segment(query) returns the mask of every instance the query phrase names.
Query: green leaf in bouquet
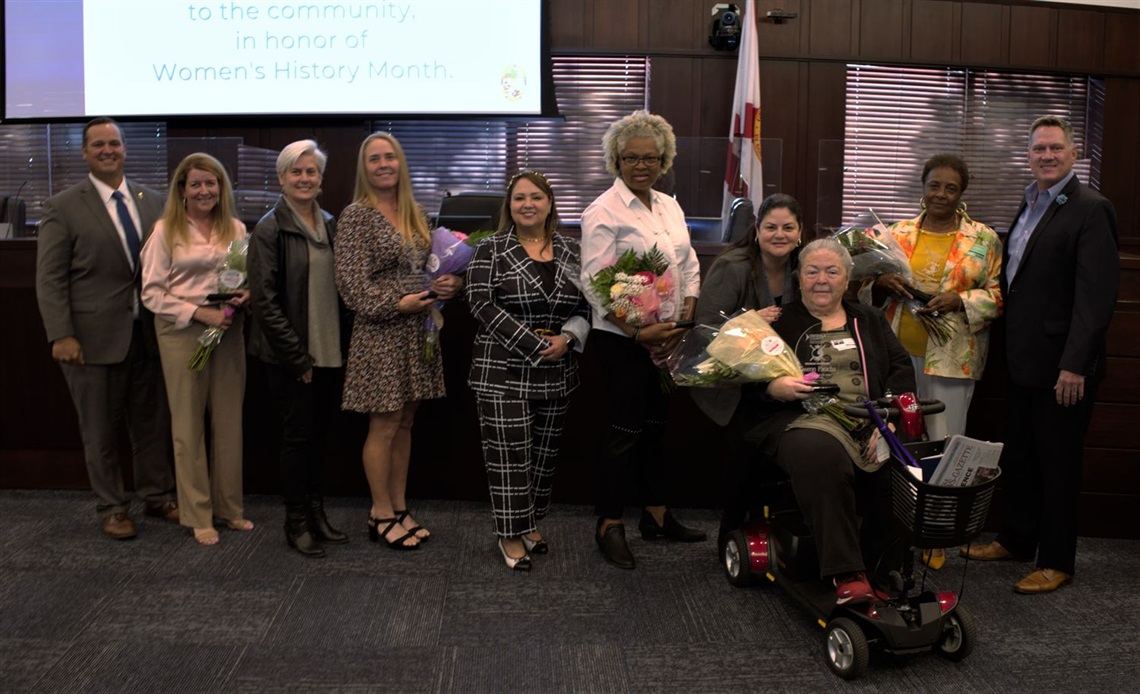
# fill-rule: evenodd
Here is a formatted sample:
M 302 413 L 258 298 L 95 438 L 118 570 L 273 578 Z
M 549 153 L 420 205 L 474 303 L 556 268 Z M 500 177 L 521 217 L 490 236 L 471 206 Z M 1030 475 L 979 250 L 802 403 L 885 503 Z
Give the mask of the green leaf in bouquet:
M 495 234 L 496 230 L 484 229 L 473 232 L 468 235 L 464 242 L 467 245 L 471 247 L 476 247 L 483 240 Z

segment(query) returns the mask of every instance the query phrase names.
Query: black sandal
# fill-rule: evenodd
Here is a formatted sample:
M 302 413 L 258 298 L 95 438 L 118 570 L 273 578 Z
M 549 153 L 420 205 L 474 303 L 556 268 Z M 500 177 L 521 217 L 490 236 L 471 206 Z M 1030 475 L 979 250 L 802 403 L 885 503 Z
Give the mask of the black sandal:
M 407 531 L 417 538 L 421 543 L 425 542 L 431 538 L 431 533 L 421 526 L 417 525 Z M 404 520 L 410 514 L 410 510 L 394 510 L 393 511 L 396 515 L 397 521 L 402 525 Z M 420 531 L 422 530 L 428 533 L 426 536 L 419 536 L 414 534 Z
M 368 533 L 370 541 L 377 542 L 382 539 L 389 548 L 396 550 L 419 550 L 420 543 L 409 545 L 404 543 L 409 539 L 417 539 L 412 531 L 394 540 L 389 540 L 386 535 L 392 528 L 400 524 L 399 518 L 376 518 L 370 516 L 368 522 Z M 387 523 L 382 532 L 379 527 L 381 523 Z

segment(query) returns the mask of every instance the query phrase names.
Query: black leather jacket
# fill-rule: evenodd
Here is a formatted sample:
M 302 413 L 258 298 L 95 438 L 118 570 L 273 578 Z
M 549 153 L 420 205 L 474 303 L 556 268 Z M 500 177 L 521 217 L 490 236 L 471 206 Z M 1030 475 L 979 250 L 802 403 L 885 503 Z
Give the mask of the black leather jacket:
M 249 352 L 265 362 L 282 366 L 298 377 L 313 367 L 313 358 L 308 353 L 308 302 L 309 240 L 305 232 L 298 227 L 283 195 L 274 207 L 259 221 L 250 237 L 247 261 L 253 320 L 250 331 Z M 341 351 L 346 354 L 351 327 L 351 316 L 338 297 L 340 312 Z M 335 241 L 335 219 L 327 212 L 320 209 L 331 246 Z

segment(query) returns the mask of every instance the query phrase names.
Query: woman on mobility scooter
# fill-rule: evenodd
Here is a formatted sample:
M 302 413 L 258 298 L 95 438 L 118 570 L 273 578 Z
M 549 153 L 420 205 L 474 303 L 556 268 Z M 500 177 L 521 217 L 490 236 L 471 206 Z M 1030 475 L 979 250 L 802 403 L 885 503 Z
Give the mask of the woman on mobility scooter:
M 879 310 L 842 300 L 853 265 L 849 254 L 835 239 L 827 238 L 810 242 L 800 253 L 797 273 L 801 299 L 786 305 L 772 326 L 795 351 L 806 372 L 816 371 L 820 378 L 815 382 L 784 376 L 767 383 L 745 385 L 729 424 L 766 459 L 773 460 L 788 474 L 798 505 L 816 541 L 821 577 L 834 579 L 838 605 L 872 600 L 875 595 L 867 575 L 867 567 L 877 567 L 883 577 L 900 562 L 883 557 L 890 543 L 890 487 L 884 456 L 877 455 L 879 432 L 869 425 L 850 431 L 826 413 L 810 414 L 801 405 L 821 383 L 839 387 L 838 398 L 845 403 L 861 403 L 866 397 L 875 400 L 889 391 L 896 393 L 914 391 L 915 379 L 911 361 Z M 699 303 L 697 321 L 715 324 L 740 307 L 716 306 L 703 300 Z

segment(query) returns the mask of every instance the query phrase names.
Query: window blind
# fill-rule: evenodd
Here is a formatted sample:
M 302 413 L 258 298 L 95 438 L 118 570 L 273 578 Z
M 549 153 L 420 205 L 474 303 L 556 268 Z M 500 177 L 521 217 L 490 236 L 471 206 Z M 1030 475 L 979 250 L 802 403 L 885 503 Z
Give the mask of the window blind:
M 503 191 L 509 178 L 519 169 L 530 168 L 544 172 L 554 188 L 562 221 L 577 221 L 585 207 L 612 184 L 614 178 L 605 169 L 601 145 L 602 134 L 615 119 L 646 106 L 648 99 L 649 59 L 641 57 L 556 56 L 552 58 L 556 100 L 564 120 L 375 120 L 372 129 L 392 132 L 404 148 L 417 200 L 429 214 L 435 214 L 445 193 L 488 190 Z
M 1099 183 L 1099 147 L 1086 147 L 1089 130 L 1089 79 L 1080 77 L 976 71 L 954 68 L 915 68 L 854 64 L 847 68 L 846 119 L 843 204 L 844 221 L 852 220 L 871 207 L 885 223 L 914 217 L 920 211 L 922 165 L 932 155 L 945 152 L 960 155 L 970 168 L 971 179 L 964 197 L 971 217 L 1002 232 L 1008 230 L 1031 177 L 1027 165 L 1028 131 L 1034 119 L 1045 114 L 1063 116 L 1072 123 L 1080 157 L 1075 167 L 1078 176 L 1095 188 Z

